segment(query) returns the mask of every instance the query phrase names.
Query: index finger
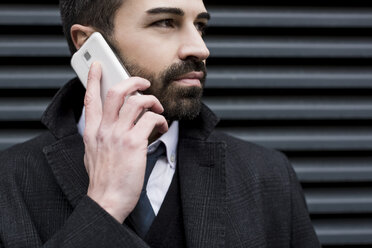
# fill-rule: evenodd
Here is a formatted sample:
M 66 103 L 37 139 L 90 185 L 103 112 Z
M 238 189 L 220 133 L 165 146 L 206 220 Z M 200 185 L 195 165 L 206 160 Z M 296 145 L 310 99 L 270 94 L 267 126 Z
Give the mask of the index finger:
M 86 123 L 85 127 L 85 131 L 89 131 L 91 127 L 95 130 L 98 129 L 101 120 L 102 112 L 102 105 L 100 93 L 101 69 L 99 62 L 93 62 L 91 66 L 89 71 L 87 85 L 86 92 L 84 100 L 85 110 L 85 119 Z

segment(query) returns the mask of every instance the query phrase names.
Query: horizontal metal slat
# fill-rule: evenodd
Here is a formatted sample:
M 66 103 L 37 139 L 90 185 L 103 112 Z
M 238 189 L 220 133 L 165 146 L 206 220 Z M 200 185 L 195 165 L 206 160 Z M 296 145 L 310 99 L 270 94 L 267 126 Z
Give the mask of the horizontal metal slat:
M 315 183 L 338 182 L 359 182 L 372 181 L 372 157 L 345 157 L 341 156 L 337 157 L 314 157 L 290 157 L 290 160 L 295 170 L 300 181 L 304 183 Z
M 48 104 L 51 100 L 51 98 L 21 98 L 0 98 L 0 121 L 39 121 L 43 112 Z
M 368 127 L 347 126 L 343 127 L 336 126 L 334 127 L 319 127 L 315 126 L 311 127 L 305 126 L 294 126 L 276 127 L 267 126 L 261 127 L 219 128 L 219 129 L 244 140 L 256 143 L 276 149 L 287 151 L 349 151 L 368 150 L 372 149 L 372 128 Z
M 336 69 L 294 67 L 256 67 L 208 66 L 208 74 L 206 88 L 225 89 L 291 89 L 316 88 L 347 89 L 372 88 L 372 68 L 358 69 L 350 67 L 340 67 Z M 60 87 L 72 78 L 76 76 L 70 66 L 54 66 L 43 65 L 39 66 L 4 66 L 0 67 L 0 89 L 22 89 L 51 88 L 55 89 Z
M 69 66 L 37 66 L 39 67 L 31 66 L 20 66 L 14 67 L 8 66 L 6 67 L 0 67 L 0 88 L 3 89 L 56 89 L 62 86 L 71 79 L 77 76 Z
M 33 5 L 0 5 L 0 25 L 41 25 L 46 26 L 57 25 L 61 25 L 59 10 L 57 6 Z
M 67 43 L 62 36 L 33 36 L 19 36 L 18 37 L 12 36 L 0 37 L 0 56 L 9 57 L 66 57 L 71 55 L 68 49 Z
M 229 38 L 223 37 L 212 37 L 205 40 L 211 52 L 211 57 L 260 57 L 307 58 L 368 58 L 372 57 L 372 40 L 365 38 L 356 38 L 340 37 L 339 39 L 333 38 L 315 38 L 311 37 L 305 38 L 284 38 L 268 37 L 264 38 L 252 37 L 233 37 Z M 43 56 L 68 57 L 70 56 L 66 41 L 63 37 L 55 36 L 28 36 L 20 37 L 8 36 L 6 37 L 0 37 L 0 56 L 11 57 L 39 57 Z
M 343 219 L 320 219 L 312 220 L 317 234 L 320 240 L 323 245 L 343 245 L 350 244 L 348 245 L 356 244 L 354 245 L 363 244 L 372 244 L 372 219 L 367 218 Z
M 297 38 L 293 37 L 281 38 L 273 37 L 219 37 L 207 37 L 206 40 L 207 45 L 213 57 L 236 57 L 240 58 L 244 57 L 279 58 L 364 58 L 368 58 L 372 56 L 372 40 L 365 38 L 351 38 L 347 37 L 331 38 L 321 37 L 323 38 L 305 37 Z
M 350 67 L 326 68 L 312 68 L 292 66 L 282 67 L 268 67 L 264 66 L 258 67 L 208 66 L 208 74 L 206 87 L 223 89 L 228 88 L 256 88 L 260 89 L 269 88 L 285 88 L 291 89 L 314 88 L 347 88 L 351 89 L 358 88 L 372 88 L 372 68 L 358 69 Z
M 348 95 L 343 97 L 329 96 L 288 96 L 284 95 L 279 97 L 275 96 L 256 96 L 234 97 L 225 96 L 221 97 L 204 97 L 206 103 L 221 119 L 228 120 L 243 120 L 288 119 L 372 119 L 372 100 L 370 97 L 352 96 Z
M 296 27 L 325 28 L 361 28 L 372 27 L 372 9 L 368 8 L 339 8 L 335 7 L 331 8 L 310 8 L 288 7 L 284 8 L 276 7 L 261 7 L 263 8 L 251 7 L 247 8 L 242 6 L 236 7 L 218 7 L 214 6 L 207 9 L 212 15 L 210 26 L 227 27 L 283 27 L 281 28 Z
M 308 207 L 311 214 L 357 214 L 372 213 L 372 189 L 368 188 L 322 188 L 310 189 L 312 188 L 304 190 Z
M 16 144 L 21 143 L 32 138 L 36 136 L 42 132 L 42 130 L 7 130 L 4 129 L 0 130 L 0 150 L 3 150 L 7 148 Z

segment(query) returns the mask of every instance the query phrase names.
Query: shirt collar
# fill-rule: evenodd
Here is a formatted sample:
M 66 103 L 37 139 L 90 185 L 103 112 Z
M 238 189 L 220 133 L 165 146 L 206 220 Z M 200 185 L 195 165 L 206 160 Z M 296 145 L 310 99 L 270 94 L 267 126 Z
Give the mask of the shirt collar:
M 179 122 L 177 121 L 173 121 L 167 132 L 163 134 L 163 135 L 153 142 L 148 146 L 148 153 L 151 153 L 156 150 L 156 149 L 160 143 L 161 142 L 163 142 L 166 148 L 166 156 L 171 168 L 174 169 L 176 165 L 177 157 L 177 149 L 179 133 Z M 83 110 L 78 123 L 77 125 L 79 133 L 83 136 L 85 125 L 85 107 L 83 107 Z
M 165 133 L 159 138 L 153 142 L 148 146 L 148 153 L 151 153 L 156 150 L 156 149 L 160 143 L 161 142 L 163 142 L 166 148 L 166 154 L 168 162 L 169 163 L 171 168 L 174 169 L 176 165 L 177 157 L 177 151 L 179 127 L 179 122 L 177 121 L 173 121 L 167 132 Z

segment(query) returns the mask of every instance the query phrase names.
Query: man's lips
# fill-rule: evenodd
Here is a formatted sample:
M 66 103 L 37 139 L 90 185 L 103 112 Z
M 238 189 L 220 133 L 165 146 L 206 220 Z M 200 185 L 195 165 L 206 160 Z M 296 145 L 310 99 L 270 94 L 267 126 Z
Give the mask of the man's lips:
M 201 81 L 204 77 L 204 72 L 200 71 L 194 71 L 189 73 L 188 73 L 179 77 L 174 80 L 174 82 L 184 84 L 190 86 L 201 86 L 200 80 Z

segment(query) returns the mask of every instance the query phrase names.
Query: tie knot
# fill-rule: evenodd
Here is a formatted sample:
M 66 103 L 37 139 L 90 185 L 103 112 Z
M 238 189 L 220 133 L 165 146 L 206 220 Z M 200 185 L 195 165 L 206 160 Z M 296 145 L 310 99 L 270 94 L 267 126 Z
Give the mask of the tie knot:
M 150 152 L 147 156 L 147 160 L 153 160 L 157 161 L 160 156 L 164 155 L 166 150 L 165 146 L 163 142 L 160 142 L 156 149 L 151 154 Z
M 150 175 L 157 161 L 161 156 L 165 154 L 166 150 L 166 148 L 163 142 L 160 142 L 158 146 L 155 151 L 147 155 L 147 159 L 145 176 L 144 181 L 144 191 L 146 188 L 146 186 Z

